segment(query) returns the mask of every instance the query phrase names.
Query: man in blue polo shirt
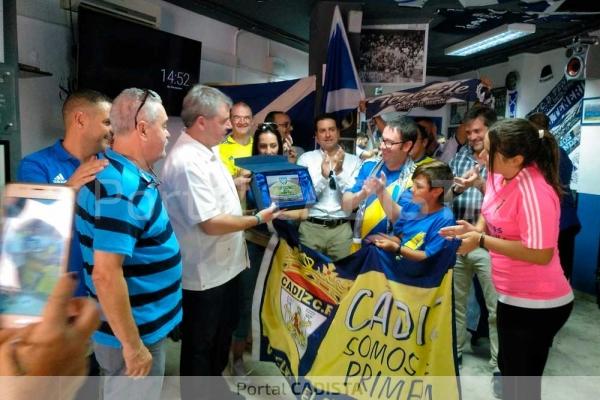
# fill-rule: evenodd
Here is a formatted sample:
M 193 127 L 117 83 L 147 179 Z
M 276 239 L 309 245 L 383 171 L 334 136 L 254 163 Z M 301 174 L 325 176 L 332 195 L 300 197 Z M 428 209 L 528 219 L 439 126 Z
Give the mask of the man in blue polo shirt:
M 62 111 L 65 130 L 65 137 L 56 141 L 53 145 L 26 156 L 20 163 L 17 176 L 18 181 L 32 183 L 45 183 L 66 184 L 78 190 L 82 185 L 94 179 L 97 173 L 107 165 L 107 160 L 99 160 L 96 155 L 107 148 L 111 138 L 109 114 L 111 107 L 111 102 L 109 98 L 101 93 L 91 90 L 81 90 L 71 93 L 64 102 Z M 80 273 L 80 283 L 76 291 L 75 296 L 85 296 L 86 292 L 83 280 L 81 251 L 79 247 L 79 239 L 75 231 L 70 245 L 69 270 Z
M 170 135 L 167 129 L 167 116 L 160 97 L 154 91 L 133 88 L 125 90 L 115 98 L 110 116 L 114 137 L 113 147 L 99 157 L 108 160 L 109 165 L 97 175 L 96 179 L 81 187 L 77 202 L 76 228 L 79 234 L 84 264 L 85 283 L 94 298 L 98 299 L 102 310 L 101 325 L 93 336 L 94 351 L 104 376 L 104 399 L 160 399 L 165 365 L 164 341 L 170 331 L 180 323 L 182 315 L 181 288 L 182 265 L 179 246 L 158 190 L 159 181 L 152 168 L 154 163 L 165 156 L 165 146 Z M 135 381 L 124 377 L 139 378 L 148 375 L 152 377 Z

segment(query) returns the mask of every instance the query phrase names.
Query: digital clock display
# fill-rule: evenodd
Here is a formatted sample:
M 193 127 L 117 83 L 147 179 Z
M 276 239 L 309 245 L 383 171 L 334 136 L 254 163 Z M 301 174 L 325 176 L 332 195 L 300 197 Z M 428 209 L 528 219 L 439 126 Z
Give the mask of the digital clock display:
M 160 95 L 168 115 L 180 116 L 183 98 L 189 89 L 199 81 L 201 53 L 201 42 L 175 35 L 136 23 L 117 18 L 82 7 L 79 13 L 78 87 L 94 89 L 104 93 L 113 98 L 126 88 L 134 87 L 154 90 Z
M 162 68 L 161 71 L 162 81 L 165 86 L 170 89 L 181 90 L 187 90 L 191 85 L 190 77 L 190 73 L 182 71 L 178 71 L 170 69 L 166 69 Z

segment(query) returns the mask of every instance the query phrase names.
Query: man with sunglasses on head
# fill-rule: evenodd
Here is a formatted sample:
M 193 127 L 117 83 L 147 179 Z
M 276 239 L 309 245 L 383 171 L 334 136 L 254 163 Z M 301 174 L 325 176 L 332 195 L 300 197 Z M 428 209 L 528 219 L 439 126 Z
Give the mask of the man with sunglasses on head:
M 340 132 L 334 117 L 326 114 L 315 118 L 315 136 L 320 148 L 300 155 L 297 164 L 307 167 L 317 195 L 317 202 L 309 211 L 307 220 L 301 222 L 299 229 L 300 240 L 303 244 L 328 256 L 334 261 L 343 258 L 350 254 L 352 239 L 352 232 L 349 220 L 349 212 L 343 210 L 341 202 L 343 192 L 354 184 L 354 178 L 360 166 L 360 160 L 357 156 L 345 152 L 339 144 Z
M 183 305 L 184 315 L 181 327 L 182 339 L 180 366 L 182 399 L 218 399 L 235 397 L 221 375 L 227 364 L 233 330 L 238 322 L 240 287 L 240 272 L 250 267 L 243 230 L 271 221 L 280 214 L 273 206 L 260 211 L 254 215 L 244 215 L 232 176 L 219 159 L 215 146 L 222 143 L 231 127 L 230 116 L 231 99 L 217 89 L 202 85 L 194 85 L 184 98 L 181 115 L 185 128 L 171 150 L 162 168 L 163 190 L 165 201 L 174 230 L 181 244 L 184 270 L 183 285 Z
M 167 129 L 167 115 L 159 96 L 154 91 L 131 88 L 121 92 L 114 100 L 110 115 L 110 120 L 114 136 L 113 147 L 99 157 L 108 161 L 107 167 L 96 175 L 96 180 L 81 187 L 77 201 L 76 224 L 85 267 L 85 282 L 91 295 L 99 301 L 102 313 L 102 323 L 93 336 L 94 351 L 104 377 L 104 399 L 160 399 L 165 366 L 165 338 L 182 321 L 181 284 L 182 266 L 179 246 L 158 190 L 159 181 L 153 170 L 153 164 L 165 156 L 165 148 L 170 135 Z
M 400 210 L 395 205 L 403 199 L 409 201 L 412 196 L 408 188 L 412 187 L 412 175 L 416 167 L 409 155 L 417 138 L 417 126 L 411 118 L 401 117 L 387 122 L 382 134 L 380 145 L 381 160 L 368 160 L 364 162 L 357 176 L 354 186 L 346 190 L 343 197 L 343 208 L 348 212 L 358 208 L 354 231 L 354 239 L 364 239 L 375 233 L 390 233 L 393 227 L 386 215 L 394 215 L 396 220 Z M 374 179 L 382 181 L 393 202 L 382 204 L 379 198 L 381 194 L 373 191 L 374 186 L 369 182 Z

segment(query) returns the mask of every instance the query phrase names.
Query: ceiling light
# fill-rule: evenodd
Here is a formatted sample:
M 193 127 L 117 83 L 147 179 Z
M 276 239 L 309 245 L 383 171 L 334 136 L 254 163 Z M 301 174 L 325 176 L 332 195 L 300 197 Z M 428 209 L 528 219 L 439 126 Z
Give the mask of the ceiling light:
M 535 33 L 535 25 L 531 24 L 517 23 L 506 24 L 463 41 L 449 47 L 444 50 L 445 55 L 458 56 L 466 56 L 515 40 L 533 33 Z

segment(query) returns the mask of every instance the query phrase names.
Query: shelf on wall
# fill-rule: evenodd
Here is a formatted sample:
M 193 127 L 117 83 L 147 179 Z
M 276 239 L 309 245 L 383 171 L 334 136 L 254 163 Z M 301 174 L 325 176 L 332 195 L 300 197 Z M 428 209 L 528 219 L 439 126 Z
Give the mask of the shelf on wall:
M 25 64 L 20 63 L 18 64 L 19 68 L 19 78 L 32 78 L 41 77 L 52 76 L 52 73 L 40 70 L 40 68 L 32 66 Z

